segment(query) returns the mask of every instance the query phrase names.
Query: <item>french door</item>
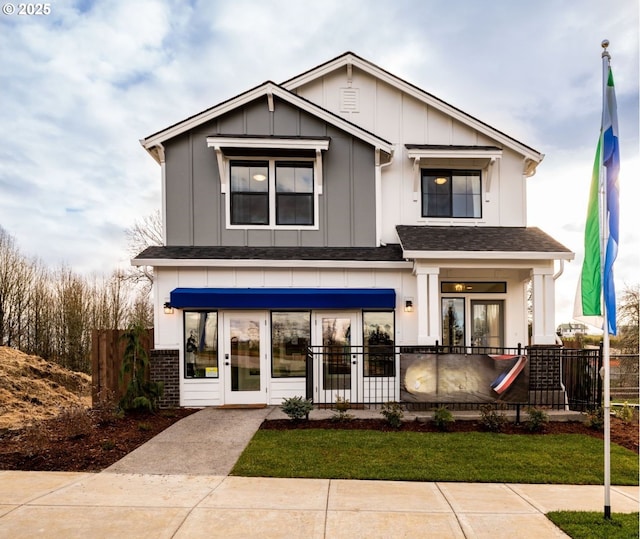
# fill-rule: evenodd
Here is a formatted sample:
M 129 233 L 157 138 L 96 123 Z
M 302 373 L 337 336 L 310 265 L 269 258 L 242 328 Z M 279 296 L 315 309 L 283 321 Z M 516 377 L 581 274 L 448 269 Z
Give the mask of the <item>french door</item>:
M 316 396 L 320 402 L 335 402 L 338 397 L 347 400 L 352 400 L 355 396 L 361 368 L 359 364 L 362 360 L 361 347 L 361 338 L 362 332 L 359 318 L 355 312 L 321 312 L 315 314 L 315 344 L 321 348 L 321 359 L 315 365 L 316 370 L 314 378 L 318 381 L 316 388 Z
M 267 402 L 266 385 L 268 373 L 267 366 L 266 326 L 266 314 L 262 312 L 224 312 L 224 319 L 224 404 L 255 404 Z

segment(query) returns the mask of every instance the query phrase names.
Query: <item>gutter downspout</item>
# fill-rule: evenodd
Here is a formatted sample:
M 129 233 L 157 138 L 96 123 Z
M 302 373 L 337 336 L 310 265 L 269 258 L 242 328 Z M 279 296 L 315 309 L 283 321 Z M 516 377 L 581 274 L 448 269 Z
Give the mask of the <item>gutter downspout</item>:
M 559 373 L 560 377 L 559 378 L 561 389 L 563 393 L 564 397 L 564 404 L 565 410 L 569 410 L 568 397 L 565 386 L 563 382 L 563 362 L 562 359 L 559 363 Z M 557 272 L 553 276 L 554 283 L 563 273 L 564 271 L 564 260 L 560 258 L 560 266 Z M 556 333 L 556 344 L 563 346 L 562 340 Z
M 382 187 L 381 183 L 382 175 L 382 168 L 389 166 L 393 163 L 394 154 L 393 149 L 388 163 L 381 163 L 380 157 L 381 149 L 376 147 L 375 152 L 375 208 L 376 216 L 375 220 L 376 238 L 376 247 L 387 245 L 381 241 L 382 229 Z

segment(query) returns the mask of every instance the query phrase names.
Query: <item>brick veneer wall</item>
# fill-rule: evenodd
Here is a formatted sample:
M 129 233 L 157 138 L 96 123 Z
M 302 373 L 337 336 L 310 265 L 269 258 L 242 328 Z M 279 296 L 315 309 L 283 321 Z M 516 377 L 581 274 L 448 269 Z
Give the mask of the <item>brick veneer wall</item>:
M 164 385 L 164 391 L 163 395 L 159 400 L 159 404 L 160 408 L 172 408 L 180 406 L 180 390 L 179 367 L 179 351 L 171 349 L 154 349 L 150 351 L 150 379 L 155 382 L 162 382 Z
M 561 388 L 560 371 L 562 348 L 558 346 L 532 346 L 528 348 L 530 385 L 530 390 L 553 390 Z

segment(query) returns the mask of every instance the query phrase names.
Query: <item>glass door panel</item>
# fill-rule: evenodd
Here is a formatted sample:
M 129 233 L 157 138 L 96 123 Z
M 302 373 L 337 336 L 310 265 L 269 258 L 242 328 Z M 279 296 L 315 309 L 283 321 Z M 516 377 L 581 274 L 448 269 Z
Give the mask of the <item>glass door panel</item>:
M 350 317 L 322 317 L 322 326 L 323 366 L 323 390 L 339 390 L 350 389 L 351 385 L 351 340 L 352 322 Z
M 465 302 L 465 298 L 442 298 L 442 325 L 443 345 L 448 347 L 465 346 L 465 314 L 464 310 Z
M 266 402 L 265 391 L 265 375 L 263 367 L 265 351 L 264 342 L 264 335 L 265 317 L 264 313 L 225 313 L 225 339 L 226 343 L 225 362 L 225 404 L 246 404 Z
M 500 347 L 504 347 L 504 330 L 503 301 L 479 300 L 471 300 L 472 346 Z
M 323 392 L 324 402 L 335 402 L 337 397 L 347 400 L 351 400 L 358 370 L 358 353 L 354 347 L 360 344 L 358 320 L 355 313 L 321 313 L 316 315 L 316 343 L 321 346 L 321 360 L 317 363 L 318 369 L 316 373 L 318 384 L 316 391 Z

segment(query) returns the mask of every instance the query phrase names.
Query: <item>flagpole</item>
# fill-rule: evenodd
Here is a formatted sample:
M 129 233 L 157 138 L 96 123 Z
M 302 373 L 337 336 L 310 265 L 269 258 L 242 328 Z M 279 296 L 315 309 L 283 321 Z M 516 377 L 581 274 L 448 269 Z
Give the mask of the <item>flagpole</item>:
M 604 331 L 603 340 L 603 366 L 604 404 L 603 408 L 604 420 L 604 519 L 611 519 L 610 486 L 611 464 L 610 449 L 610 344 L 606 302 L 603 297 L 602 305 L 603 327 Z M 600 218 L 602 234 L 601 241 L 601 257 L 602 285 L 604 285 L 604 258 L 609 234 L 607 214 L 607 185 L 606 176 L 603 170 L 605 165 L 600 161 Z M 604 115 L 607 108 L 607 95 L 606 91 L 610 61 L 610 55 L 607 49 L 609 41 L 604 39 L 601 44 L 603 50 L 602 54 L 603 76 L 602 80 L 603 106 L 603 120 L 602 124 L 604 127 Z

